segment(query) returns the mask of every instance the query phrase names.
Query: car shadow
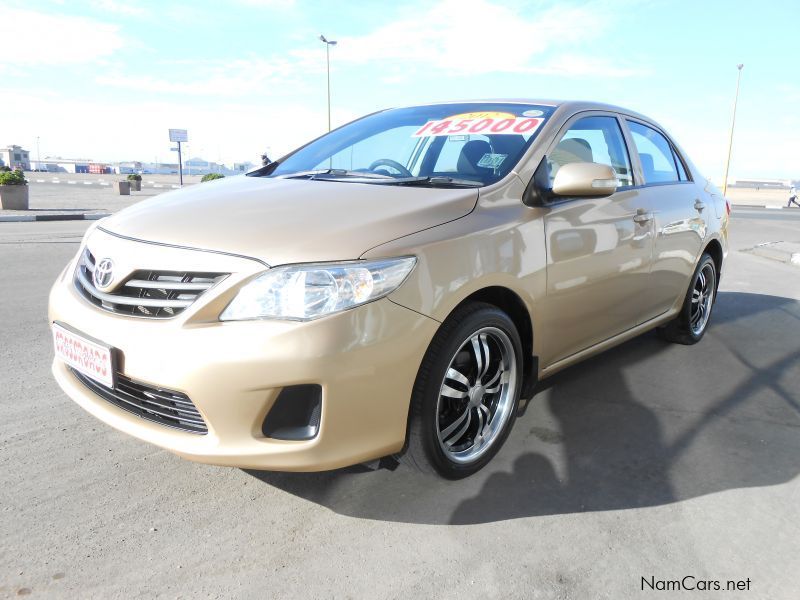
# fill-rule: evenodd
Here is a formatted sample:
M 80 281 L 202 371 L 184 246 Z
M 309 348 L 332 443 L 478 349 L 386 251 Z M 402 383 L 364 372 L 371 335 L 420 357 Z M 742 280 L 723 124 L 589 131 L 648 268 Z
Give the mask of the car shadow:
M 369 471 L 361 467 L 311 474 L 246 471 L 263 482 L 344 515 L 369 519 L 432 524 L 474 524 L 532 516 L 624 509 L 660 505 L 732 489 L 780 484 L 796 477 L 800 468 L 800 302 L 790 298 L 720 291 L 708 333 L 700 344 L 688 347 L 665 343 L 651 332 L 568 369 L 542 382 L 531 400 L 526 403 L 505 446 L 486 468 L 468 479 L 452 482 L 400 468 Z

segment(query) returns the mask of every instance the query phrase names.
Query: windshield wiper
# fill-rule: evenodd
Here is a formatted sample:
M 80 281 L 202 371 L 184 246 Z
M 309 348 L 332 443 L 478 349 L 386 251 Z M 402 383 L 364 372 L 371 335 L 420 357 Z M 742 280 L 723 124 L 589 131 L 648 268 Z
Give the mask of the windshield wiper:
M 394 179 L 390 182 L 388 181 L 385 183 L 400 185 L 419 186 L 442 187 L 480 187 L 485 184 L 478 181 L 466 179 L 455 178 L 447 176 L 421 176 L 423 177 L 401 178 Z
M 275 178 L 290 179 L 298 179 L 302 178 L 313 179 L 359 178 L 366 179 L 394 180 L 390 175 L 384 175 L 376 173 L 358 171 L 354 171 L 342 169 L 318 169 L 316 170 L 301 171 L 278 176 Z
M 373 180 L 368 183 L 395 185 L 441 187 L 480 187 L 484 185 L 482 182 L 445 176 L 395 177 L 378 173 L 340 169 L 318 169 L 297 172 L 276 176 L 276 178 L 287 179 L 332 180 L 350 179 Z

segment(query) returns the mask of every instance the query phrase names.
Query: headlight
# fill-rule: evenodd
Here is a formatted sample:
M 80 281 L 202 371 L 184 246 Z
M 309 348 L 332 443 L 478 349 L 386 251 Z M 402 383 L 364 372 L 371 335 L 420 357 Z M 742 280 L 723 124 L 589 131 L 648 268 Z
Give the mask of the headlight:
M 330 264 L 323 263 L 287 266 L 270 269 L 244 286 L 220 316 L 221 320 L 271 319 L 310 320 L 342 311 L 380 298 L 390 293 L 400 286 L 417 262 L 415 257 L 398 258 Z

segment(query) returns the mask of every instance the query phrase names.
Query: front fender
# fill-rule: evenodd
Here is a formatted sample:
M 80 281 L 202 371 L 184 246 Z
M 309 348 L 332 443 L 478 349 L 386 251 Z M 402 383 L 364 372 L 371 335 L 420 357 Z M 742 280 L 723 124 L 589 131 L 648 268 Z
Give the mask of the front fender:
M 533 323 L 537 320 L 536 299 L 543 296 L 546 290 L 546 261 L 543 224 L 539 214 L 542 209 L 531 209 L 519 203 L 493 207 L 477 211 L 459 220 L 388 243 L 370 250 L 362 258 L 374 258 L 412 254 L 418 257 L 417 265 L 403 285 L 389 296 L 391 301 L 441 322 L 466 298 L 486 288 L 495 287 L 507 288 L 517 295 L 525 305 Z

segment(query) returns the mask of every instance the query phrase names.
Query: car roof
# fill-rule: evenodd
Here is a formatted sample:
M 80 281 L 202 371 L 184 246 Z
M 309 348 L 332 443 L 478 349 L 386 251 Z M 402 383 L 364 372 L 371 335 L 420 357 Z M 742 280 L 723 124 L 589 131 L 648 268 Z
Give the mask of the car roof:
M 482 99 L 470 99 L 429 102 L 404 106 L 408 108 L 426 106 L 454 104 L 480 104 L 497 103 L 535 105 L 550 106 L 570 114 L 590 110 L 607 111 L 621 113 L 653 122 L 653 120 L 635 111 L 615 105 L 592 101 L 547 99 L 539 98 L 486 98 Z

